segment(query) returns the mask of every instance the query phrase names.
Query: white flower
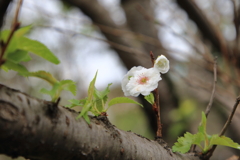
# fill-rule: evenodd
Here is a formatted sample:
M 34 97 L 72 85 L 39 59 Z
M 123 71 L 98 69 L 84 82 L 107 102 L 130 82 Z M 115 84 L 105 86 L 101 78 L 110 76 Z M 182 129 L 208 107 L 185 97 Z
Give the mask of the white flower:
M 145 96 L 150 94 L 150 92 L 157 88 L 158 84 L 158 83 L 162 78 L 160 77 L 160 73 L 154 68 L 147 69 L 143 67 L 139 66 L 137 67 L 133 67 L 124 77 L 122 81 L 122 89 L 124 93 L 125 96 L 133 96 L 137 97 L 140 93 L 141 94 Z
M 163 55 L 160 56 L 159 55 L 154 64 L 154 68 L 156 68 L 159 72 L 163 73 L 167 73 L 170 67 L 169 66 L 169 60 Z

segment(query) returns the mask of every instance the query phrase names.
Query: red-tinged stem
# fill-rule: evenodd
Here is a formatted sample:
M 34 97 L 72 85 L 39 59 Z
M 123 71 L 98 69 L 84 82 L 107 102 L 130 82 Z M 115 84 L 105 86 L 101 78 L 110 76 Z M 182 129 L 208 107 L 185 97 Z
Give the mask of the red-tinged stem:
M 157 119 L 157 125 L 156 138 L 162 138 L 162 126 L 161 121 L 160 110 L 159 95 L 158 88 L 157 88 L 152 92 L 154 96 L 154 105 L 153 103 L 152 107 Z M 153 66 L 154 64 L 154 60 L 155 62 L 154 56 L 152 52 L 153 51 L 150 51 L 150 55 Z
M 11 31 L 8 37 L 6 42 L 5 43 L 1 40 L 2 41 L 1 43 L 1 47 L 0 62 L 0 66 L 6 61 L 2 59 L 4 58 L 3 57 L 10 42 L 13 36 L 15 31 L 19 28 L 20 24 L 18 21 L 18 17 L 21 5 L 22 5 L 23 0 L 19 0 L 19 2 L 17 6 L 16 13 L 14 17 L 14 19 L 12 25 Z

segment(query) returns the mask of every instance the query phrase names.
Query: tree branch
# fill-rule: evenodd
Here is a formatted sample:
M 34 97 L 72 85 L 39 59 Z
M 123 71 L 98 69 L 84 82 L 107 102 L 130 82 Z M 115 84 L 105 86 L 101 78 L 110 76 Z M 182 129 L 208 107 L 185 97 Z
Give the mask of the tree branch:
M 199 160 L 198 157 L 185 154 L 172 153 L 170 149 L 163 142 L 161 145 L 157 142 L 142 137 L 131 132 L 127 132 L 119 130 L 108 121 L 106 117 L 91 117 L 91 123 L 89 126 L 82 118 L 77 120 L 76 119 L 77 114 L 75 111 L 59 106 L 54 103 L 34 98 L 18 91 L 7 87 L 3 85 L 0 85 L 0 126 L 1 130 L 0 135 L 0 153 L 6 154 L 13 157 L 24 156 L 25 158 L 50 160 L 55 159 L 61 160 L 90 159 L 113 159 L 118 160 L 127 159 L 140 159 L 181 160 L 185 159 L 190 160 Z
M 178 0 L 176 1 L 181 8 L 185 10 L 189 17 L 190 18 L 195 22 L 202 34 L 206 39 L 210 41 L 217 51 L 221 53 L 226 56 L 228 56 L 228 47 L 224 39 L 222 34 L 217 27 L 212 24 L 208 19 L 206 16 L 196 4 L 193 0 Z

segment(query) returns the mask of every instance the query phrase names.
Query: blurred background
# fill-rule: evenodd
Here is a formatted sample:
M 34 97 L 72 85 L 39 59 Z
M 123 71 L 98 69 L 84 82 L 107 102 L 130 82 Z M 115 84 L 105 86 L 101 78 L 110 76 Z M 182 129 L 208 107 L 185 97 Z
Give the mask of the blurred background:
M 130 68 L 134 66 L 143 66 L 147 68 L 152 66 L 149 52 L 152 51 L 156 57 L 163 54 L 170 60 L 170 71 L 162 76 L 163 80 L 159 82 L 160 101 L 163 126 L 163 137 L 170 146 L 187 131 L 192 133 L 196 133 L 202 111 L 204 111 L 209 102 L 212 91 L 214 79 L 213 75 L 214 58 L 217 57 L 217 80 L 212 109 L 208 119 L 208 134 L 218 134 L 226 120 L 228 115 L 232 108 L 239 93 L 240 79 L 240 50 L 239 46 L 240 2 L 236 0 L 115 0 L 43 0 L 39 1 L 31 0 L 24 0 L 20 14 L 21 26 L 32 25 L 33 29 L 27 36 L 43 43 L 60 59 L 61 63 L 56 65 L 47 62 L 35 55 L 31 55 L 33 60 L 24 64 L 29 71 L 45 70 L 51 73 L 59 80 L 70 79 L 76 82 L 78 90 L 77 96 L 73 96 L 65 90 L 61 96 L 61 105 L 69 104 L 67 100 L 74 98 L 81 99 L 87 96 L 87 87 L 98 69 L 96 85 L 97 89 L 104 89 L 109 83 L 113 83 L 109 99 L 123 95 L 121 88 L 121 80 Z M 108 110 L 108 119 L 117 127 L 126 131 L 131 131 L 151 139 L 155 139 L 156 123 L 155 116 L 147 102 L 141 96 L 137 98 L 130 97 L 144 104 L 144 108 L 129 104 L 115 105 Z M 5 72 L 0 69 L 0 83 L 12 88 L 20 90 L 38 98 L 50 100 L 49 96 L 40 93 L 39 89 L 51 87 L 45 81 L 35 78 L 23 78 L 13 71 Z M 240 109 L 238 109 L 226 135 L 230 137 L 240 144 Z M 239 150 L 218 146 L 212 159 L 226 159 L 234 155 L 239 155 Z M 16 7 L 16 0 L 9 5 L 2 29 L 10 29 Z M 11 159 L 3 155 L 0 160 Z

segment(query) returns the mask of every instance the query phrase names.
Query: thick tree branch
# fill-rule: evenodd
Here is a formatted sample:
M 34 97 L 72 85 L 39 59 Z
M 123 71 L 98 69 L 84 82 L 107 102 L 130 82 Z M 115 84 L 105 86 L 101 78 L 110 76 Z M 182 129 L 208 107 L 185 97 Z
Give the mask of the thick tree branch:
M 217 51 L 221 53 L 226 56 L 227 56 L 228 52 L 228 47 L 219 29 L 210 22 L 207 17 L 196 4 L 193 0 L 177 0 L 178 5 L 184 10 L 185 10 L 189 17 L 195 22 L 202 34 L 206 39 L 210 41 Z
M 63 107 L 58 106 L 51 102 L 37 99 L 29 96 L 19 91 L 8 88 L 6 86 L 0 85 L 0 126 L 1 130 L 0 135 L 0 153 L 6 154 L 13 157 L 22 156 L 32 159 L 40 159 L 49 160 L 56 159 L 60 160 L 91 159 L 112 159 L 116 160 L 121 159 L 140 159 L 144 160 L 148 159 L 171 160 L 181 160 L 185 159 L 190 160 L 199 160 L 199 158 L 194 156 L 172 153 L 164 143 L 160 145 L 158 142 L 147 139 L 133 133 L 119 130 L 108 121 L 106 117 L 92 117 L 90 126 L 82 119 L 75 120 L 78 113 Z
M 110 33 L 107 29 L 107 27 L 114 29 L 123 30 L 121 31 L 129 30 L 123 24 L 122 26 L 115 24 L 115 23 L 110 16 L 109 12 L 96 0 L 62 0 L 69 3 L 74 6 L 78 7 L 82 12 L 92 19 L 93 23 L 98 26 L 100 30 L 103 34 L 109 41 L 139 50 L 140 51 L 138 55 L 121 50 L 118 49 L 113 46 L 114 49 L 118 54 L 127 68 L 129 69 L 133 66 L 137 66 L 142 65 L 146 67 L 150 67 L 151 65 L 150 61 L 147 61 L 149 57 L 148 56 L 148 52 L 145 51 L 138 43 L 135 39 L 133 34 L 129 33 L 118 35 L 113 34 L 110 29 Z

